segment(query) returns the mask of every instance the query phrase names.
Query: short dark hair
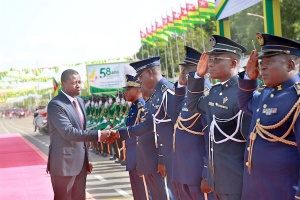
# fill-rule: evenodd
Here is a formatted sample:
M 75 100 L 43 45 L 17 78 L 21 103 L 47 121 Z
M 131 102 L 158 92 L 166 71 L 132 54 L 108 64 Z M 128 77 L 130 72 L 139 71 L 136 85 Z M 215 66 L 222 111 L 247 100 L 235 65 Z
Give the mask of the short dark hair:
M 63 72 L 61 75 L 61 82 L 65 82 L 71 77 L 69 76 L 75 75 L 79 75 L 79 74 L 76 70 L 70 69 L 68 69 L 64 71 Z

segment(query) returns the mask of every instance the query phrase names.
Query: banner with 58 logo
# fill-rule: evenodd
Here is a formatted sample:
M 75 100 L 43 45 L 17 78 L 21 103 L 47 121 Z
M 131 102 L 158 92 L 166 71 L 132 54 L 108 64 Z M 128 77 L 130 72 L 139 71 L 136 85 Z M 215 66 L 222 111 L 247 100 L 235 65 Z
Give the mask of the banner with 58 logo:
M 90 88 L 90 90 L 101 89 L 118 89 L 124 87 L 126 84 L 125 75 L 128 74 L 134 75 L 135 74 L 135 70 L 129 65 L 129 62 L 124 62 L 120 63 L 107 63 L 103 64 L 87 65 L 87 78 Z

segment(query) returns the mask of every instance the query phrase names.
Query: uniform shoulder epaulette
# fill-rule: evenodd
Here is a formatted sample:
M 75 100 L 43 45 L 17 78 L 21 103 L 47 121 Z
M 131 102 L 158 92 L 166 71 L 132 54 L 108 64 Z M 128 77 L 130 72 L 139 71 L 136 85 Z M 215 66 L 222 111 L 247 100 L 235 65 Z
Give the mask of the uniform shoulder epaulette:
M 138 109 L 142 108 L 143 106 L 141 102 L 138 102 L 137 105 Z
M 161 87 L 161 90 L 164 94 L 165 90 L 166 92 L 168 88 L 164 83 Z
M 300 83 L 298 82 L 297 81 L 294 85 L 294 87 L 297 93 L 297 95 L 300 95 Z

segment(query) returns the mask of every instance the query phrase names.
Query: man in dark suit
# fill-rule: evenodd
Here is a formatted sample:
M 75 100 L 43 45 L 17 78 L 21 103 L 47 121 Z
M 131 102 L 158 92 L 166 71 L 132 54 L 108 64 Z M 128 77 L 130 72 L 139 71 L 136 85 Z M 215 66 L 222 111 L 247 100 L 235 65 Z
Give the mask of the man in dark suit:
M 89 162 L 88 141 L 100 141 L 101 131 L 95 130 L 85 130 L 86 126 L 86 113 L 83 99 L 79 98 L 78 96 L 81 90 L 81 79 L 79 73 L 72 69 L 67 69 L 61 74 L 62 91 L 49 102 L 47 110 L 48 114 L 48 120 L 50 136 L 50 142 L 47 169 L 51 176 L 51 180 L 54 193 L 54 200 L 85 200 L 86 177 L 88 172 L 92 172 L 92 164 Z

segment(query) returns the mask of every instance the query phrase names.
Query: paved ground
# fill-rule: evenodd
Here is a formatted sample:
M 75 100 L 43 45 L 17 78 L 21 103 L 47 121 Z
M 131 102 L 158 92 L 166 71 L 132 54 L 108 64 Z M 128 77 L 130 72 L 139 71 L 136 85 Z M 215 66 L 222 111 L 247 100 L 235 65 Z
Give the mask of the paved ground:
M 114 163 L 114 161 L 110 161 L 108 157 L 105 158 L 94 153 L 91 153 L 92 158 L 93 162 L 93 170 L 92 174 L 88 175 L 87 184 L 87 193 L 88 191 L 87 199 L 112 200 L 129 200 L 133 199 L 132 197 L 131 188 L 129 180 L 128 172 L 125 171 L 125 167 L 118 164 Z M 44 153 L 45 154 L 40 155 L 46 160 L 48 153 L 48 148 L 50 140 L 49 136 L 39 133 L 34 132 L 34 127 L 32 123 L 33 116 L 19 119 L 18 118 L 8 119 L 0 119 L 0 134 L 20 133 L 20 134 Z M 46 165 L 45 168 L 46 171 Z

